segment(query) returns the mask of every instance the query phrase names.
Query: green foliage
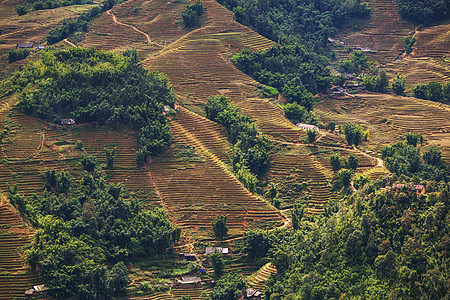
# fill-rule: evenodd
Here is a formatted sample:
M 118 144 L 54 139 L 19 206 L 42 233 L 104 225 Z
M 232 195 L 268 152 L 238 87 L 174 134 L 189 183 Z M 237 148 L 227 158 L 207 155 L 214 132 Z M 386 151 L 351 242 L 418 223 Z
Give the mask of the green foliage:
M 419 1 L 413 0 L 396 0 L 399 10 L 400 14 L 406 19 L 412 21 L 417 24 L 428 24 L 444 20 L 450 16 L 450 4 L 448 1 L 434 0 Z
M 294 208 L 292 212 L 292 224 L 294 229 L 298 229 L 302 220 L 304 216 L 304 211 L 306 207 L 306 204 L 298 201 L 295 202 Z
M 335 187 L 340 188 L 345 187 L 349 187 L 353 174 L 352 170 L 346 169 L 342 169 L 337 173 L 336 173 L 334 177 Z
M 212 221 L 212 227 L 215 237 L 219 239 L 222 239 L 227 236 L 228 232 L 228 227 L 226 226 L 227 220 L 227 216 L 222 215 L 218 215 L 215 220 L 213 218 Z
M 246 187 L 253 190 L 254 179 L 256 179 L 252 173 L 260 175 L 266 172 L 269 166 L 269 152 L 271 145 L 270 140 L 261 135 L 255 125 L 251 121 L 250 117 L 241 113 L 237 107 L 229 101 L 227 97 L 223 95 L 215 96 L 209 98 L 205 106 L 206 115 L 210 119 L 217 122 L 227 128 L 229 141 L 234 144 L 232 163 L 235 174 L 241 172 L 240 178 L 245 179 L 244 184 L 249 183 Z
M 91 173 L 84 171 L 80 181 L 71 180 L 70 174 L 66 171 L 58 172 L 47 169 L 43 175 L 46 189 L 42 194 L 25 199 L 19 194 L 17 188 L 11 188 L 8 194 L 12 204 L 37 228 L 33 245 L 26 253 L 27 262 L 34 269 L 38 269 L 50 288 L 51 295 L 58 299 L 67 299 L 75 296 L 81 299 L 103 299 L 124 294 L 128 281 L 127 271 L 123 263 L 117 263 L 109 272 L 107 266 L 125 259 L 136 257 L 146 257 L 163 253 L 173 244 L 175 228 L 169 221 L 165 212 L 160 209 L 143 211 L 137 201 L 132 198 L 124 199 L 124 187 L 120 184 L 106 184 L 105 174 L 95 170 Z
M 17 15 L 21 16 L 28 13 L 29 10 L 27 6 L 23 5 L 16 5 L 14 8 L 17 14 Z
M 415 190 L 407 188 L 403 190 L 379 189 L 393 185 L 393 178 L 383 178 L 368 184 L 358 192 L 340 203 L 338 212 L 327 217 L 305 218 L 300 222 L 297 230 L 279 230 L 271 236 L 273 248 L 269 251 L 269 255 L 277 264 L 278 273 L 268 281 L 264 299 L 396 299 L 444 299 L 449 296 L 448 283 L 449 274 L 445 271 L 448 261 L 448 253 L 443 251 L 442 240 L 447 240 L 449 228 L 446 224 L 450 208 L 448 200 L 442 201 L 436 195 L 448 191 L 448 184 L 442 184 L 432 192 L 426 195 L 417 195 Z
M 274 97 L 278 95 L 279 93 L 279 92 L 276 88 L 269 86 L 264 86 L 264 95 L 268 97 Z
M 386 91 L 389 85 L 389 81 L 386 74 L 384 70 L 382 71 L 381 71 L 379 75 L 366 74 L 363 78 L 363 82 L 365 89 L 366 89 L 373 92 L 378 92 L 382 93 Z
M 295 122 L 299 122 L 308 124 L 317 125 L 317 118 L 313 113 L 308 111 L 305 107 L 295 102 L 291 102 L 293 103 L 288 103 L 282 107 L 286 117 L 294 121 Z
M 357 155 L 353 154 L 355 153 L 350 153 L 349 157 L 348 158 L 348 168 L 352 170 L 356 170 L 358 167 L 359 163 Z
M 210 300 L 234 300 L 243 298 L 245 294 L 246 287 L 245 283 L 239 275 L 233 274 L 228 274 L 227 276 L 219 280 L 216 285 L 212 291 L 210 295 Z
M 32 6 L 34 10 L 52 9 L 54 8 L 73 5 L 91 4 L 94 2 L 91 0 L 27 0 Z
M 309 143 L 311 143 L 315 141 L 318 135 L 318 132 L 314 129 L 308 129 L 307 132 L 307 138 Z
M 338 172 L 341 168 L 341 162 L 339 154 L 333 154 L 328 158 L 330 159 L 330 163 L 334 172 Z
M 114 165 L 114 161 L 116 148 L 112 148 L 114 149 L 105 149 L 106 159 L 107 167 L 108 169 L 112 169 Z
M 82 162 L 83 169 L 89 172 L 93 172 L 95 169 L 97 165 L 97 158 L 94 156 L 89 156 L 83 155 L 81 159 L 81 164 Z
M 108 276 L 107 284 L 108 294 L 112 296 L 118 296 L 126 294 L 126 287 L 127 287 L 130 280 L 129 279 L 127 270 L 125 264 L 122 262 L 117 262 L 119 263 L 115 264 L 109 273 Z
M 359 174 L 361 175 L 356 175 L 353 180 L 354 184 L 354 186 L 356 189 L 360 189 L 361 188 L 365 185 L 370 182 L 369 177 L 367 175 Z
M 204 10 L 202 1 L 200 0 L 196 0 L 194 4 L 190 5 L 189 5 L 183 10 L 181 16 L 182 14 L 183 23 L 186 28 L 189 28 L 197 26 L 199 21 L 200 16 L 203 15 Z
M 329 69 L 325 68 L 329 61 L 324 57 L 320 56 L 298 44 L 289 45 L 282 45 L 277 44 L 266 51 L 251 52 L 247 49 L 245 49 L 231 58 L 232 62 L 241 70 L 263 84 L 273 87 L 282 92 L 289 102 L 295 102 L 304 107 L 309 111 L 312 109 L 314 101 L 313 94 L 319 91 L 326 91 L 331 85 L 332 80 Z
M 47 49 L 41 52 L 41 59 L 31 63 L 22 71 L 15 74 L 11 80 L 13 89 L 18 92 L 19 102 L 16 106 L 23 112 L 52 120 L 62 115 L 71 115 L 77 122 L 92 121 L 129 124 L 136 130 L 140 130 L 140 144 L 141 148 L 137 153 L 137 162 L 141 165 L 147 162 L 147 156 L 160 154 L 169 144 L 170 137 L 170 130 L 162 113 L 164 105 L 173 105 L 175 100 L 174 92 L 165 76 L 157 72 L 151 72 L 144 69 L 136 59 L 135 51 L 128 51 L 122 55 L 93 49 L 73 48 L 66 50 Z M 30 83 L 34 88 L 26 88 Z
M 363 135 L 363 131 L 360 125 L 359 125 L 355 123 L 346 123 L 344 126 L 344 132 L 348 145 L 354 145 L 358 146 L 361 142 Z
M 327 130 L 331 131 L 329 132 L 334 132 L 336 125 L 337 124 L 333 121 L 331 121 L 327 124 L 326 129 Z
M 385 146 L 381 151 L 382 157 L 388 169 L 399 176 L 402 175 L 429 180 L 443 181 L 448 182 L 450 179 L 450 169 L 448 165 L 449 164 L 441 163 L 438 152 L 434 148 L 424 153 L 423 162 L 419 149 L 412 145 L 401 142 L 394 143 L 396 144 Z
M 49 45 L 54 44 L 68 37 L 72 34 L 76 32 L 86 32 L 88 28 L 88 23 L 103 14 L 102 13 L 123 2 L 123 0 L 107 0 L 102 2 L 101 6 L 96 6 L 83 13 L 77 18 L 69 20 L 65 20 L 61 26 L 52 28 L 47 35 L 46 39 Z M 74 0 L 88 3 L 92 0 Z M 37 3 L 44 3 L 43 0 L 37 0 Z M 54 2 L 58 2 L 57 0 Z M 47 0 L 44 1 L 48 2 Z
M 417 37 L 409 37 L 409 36 L 404 39 L 405 50 L 406 54 L 410 54 L 412 51 L 412 49 L 417 39 L 415 38 Z
M 410 145 L 416 147 L 417 145 L 417 143 L 423 144 L 424 139 L 422 134 L 420 133 L 415 134 L 413 133 L 406 133 L 405 135 L 405 139 L 408 145 Z
M 397 95 L 401 95 L 400 96 L 404 95 L 404 93 L 406 86 L 406 81 L 405 76 L 401 74 L 397 74 L 396 79 L 395 77 L 391 86 L 392 91 Z
M 259 230 L 250 230 L 245 233 L 245 237 L 243 249 L 246 254 L 248 254 L 249 258 L 253 259 L 257 259 L 265 257 L 268 253 L 272 246 L 271 245 L 270 235 L 267 231 Z
M 413 91 L 416 98 L 434 101 L 444 103 L 450 103 L 450 84 L 446 83 L 443 85 L 437 82 L 432 81 L 427 84 L 419 84 L 414 87 Z
M 30 52 L 30 50 L 25 48 L 23 49 L 12 49 L 7 51 L 8 61 L 10 63 L 16 62 L 16 61 L 24 59 L 29 56 Z
M 295 0 L 283 0 L 271 2 L 269 1 L 254 2 L 243 0 L 223 0 L 218 1 L 233 12 L 236 20 L 245 25 L 249 25 L 262 35 L 274 41 L 283 41 L 291 39 L 298 41 L 302 40 L 316 48 L 324 48 L 328 37 L 336 33 L 337 28 L 347 23 L 348 20 L 353 17 L 363 17 L 368 15 L 370 11 L 367 3 L 359 1 L 345 1 L 319 0 L 312 2 L 299 2 Z
M 427 149 L 427 151 L 423 154 L 423 158 L 426 163 L 430 165 L 437 166 L 441 165 L 442 163 L 441 152 L 437 147 L 433 146 L 432 146 Z
M 214 274 L 216 278 L 220 278 L 223 274 L 224 264 L 224 260 L 222 254 L 221 254 L 216 251 L 210 257 L 211 263 L 214 270 Z

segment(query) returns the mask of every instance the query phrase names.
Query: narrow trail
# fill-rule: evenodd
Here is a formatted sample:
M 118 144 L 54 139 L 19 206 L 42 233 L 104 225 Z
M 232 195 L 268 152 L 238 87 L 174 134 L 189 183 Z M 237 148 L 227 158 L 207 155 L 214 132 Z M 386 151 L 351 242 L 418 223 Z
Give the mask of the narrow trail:
M 114 23 L 118 24 L 119 25 L 129 27 L 136 31 L 137 32 L 144 35 L 146 37 L 147 41 L 149 44 L 153 44 L 164 48 L 166 46 L 161 44 L 160 44 L 151 40 L 150 36 L 146 33 L 144 32 L 132 25 L 123 23 L 117 20 L 116 16 L 109 10 L 107 12 L 113 19 Z
M 78 47 L 76 45 L 71 42 L 66 38 L 67 39 L 63 39 L 65 40 L 63 41 L 67 43 L 73 47 Z

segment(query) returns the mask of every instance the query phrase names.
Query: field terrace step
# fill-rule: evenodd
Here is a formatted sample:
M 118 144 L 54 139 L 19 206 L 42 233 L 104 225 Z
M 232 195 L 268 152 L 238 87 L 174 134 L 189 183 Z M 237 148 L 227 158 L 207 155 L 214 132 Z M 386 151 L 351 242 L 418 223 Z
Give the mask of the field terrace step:
M 249 288 L 251 288 L 258 291 L 263 292 L 265 291 L 265 284 L 268 279 L 269 279 L 270 275 L 278 273 L 275 267 L 272 263 L 267 263 L 260 269 L 248 279 L 247 283 Z
M 34 285 L 42 284 L 43 280 L 37 274 L 29 272 L 23 259 L 23 249 L 30 245 L 31 241 L 29 237 L 30 231 L 24 224 L 17 212 L 5 204 L 0 204 L 0 224 L 9 226 L 0 228 L 0 299 L 20 299 L 25 298 L 24 291 L 30 288 Z
M 398 54 L 404 50 L 403 38 L 414 32 L 414 26 L 410 23 L 401 19 L 396 5 L 394 0 L 368 0 L 371 11 L 370 16 L 363 22 L 359 31 L 348 30 L 338 35 L 337 39 L 353 47 L 367 47 L 378 51 L 378 53 L 368 54 L 379 61 L 392 61 Z
M 216 135 L 208 133 L 208 130 L 204 131 L 192 130 L 192 123 L 184 123 L 178 120 L 172 120 L 170 124 L 174 142 L 181 142 L 191 147 L 195 147 L 195 150 L 202 159 L 195 161 L 181 161 L 175 157 L 173 149 L 151 163 L 149 169 L 151 176 L 165 203 L 174 217 L 176 223 L 186 227 L 194 228 L 201 227 L 211 227 L 211 218 L 220 215 L 228 215 L 228 224 L 239 232 L 250 226 L 255 226 L 263 221 L 272 226 L 281 223 L 281 215 L 264 201 L 248 192 L 214 153 L 214 148 L 210 152 L 209 147 L 212 139 L 216 138 L 225 143 L 223 134 Z M 202 121 L 205 124 L 210 124 L 211 128 L 215 130 L 219 129 L 208 121 L 197 117 L 198 122 Z M 192 118 L 196 116 L 183 110 L 181 116 Z
M 338 199 L 338 195 L 331 191 L 328 181 L 327 173 L 323 166 L 312 157 L 308 153 L 304 146 L 298 145 L 285 145 L 286 149 L 272 155 L 271 164 L 268 176 L 268 179 L 278 184 L 281 199 L 289 199 L 289 203 L 284 203 L 285 206 L 291 206 L 295 200 L 307 194 L 310 196 L 308 206 L 321 211 L 323 206 L 329 201 Z M 291 184 L 299 184 L 303 182 L 308 182 L 308 189 L 304 191 L 295 191 Z

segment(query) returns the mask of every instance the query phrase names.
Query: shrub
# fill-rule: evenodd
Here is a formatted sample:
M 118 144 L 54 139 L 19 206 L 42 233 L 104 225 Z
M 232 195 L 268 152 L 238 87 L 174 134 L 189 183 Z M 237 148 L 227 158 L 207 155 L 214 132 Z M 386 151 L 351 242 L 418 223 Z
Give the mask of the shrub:
M 406 86 L 406 83 L 405 76 L 401 74 L 398 74 L 394 80 L 391 86 L 392 91 L 397 95 L 404 95 L 404 91 Z
M 8 51 L 7 50 L 8 56 L 8 62 L 11 63 L 15 62 L 16 61 L 24 59 L 29 56 L 30 52 L 30 50 L 28 49 L 12 49 Z

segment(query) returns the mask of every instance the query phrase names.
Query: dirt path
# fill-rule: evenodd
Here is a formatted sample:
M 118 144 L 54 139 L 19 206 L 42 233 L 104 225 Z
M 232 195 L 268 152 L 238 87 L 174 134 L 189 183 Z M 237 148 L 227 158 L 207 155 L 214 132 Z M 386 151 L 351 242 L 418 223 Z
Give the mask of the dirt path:
M 112 16 L 114 23 L 118 24 L 119 25 L 129 27 L 136 31 L 137 32 L 142 34 L 146 37 L 147 41 L 149 44 L 153 44 L 162 47 L 166 47 L 163 45 L 158 43 L 151 40 L 149 35 L 132 25 L 123 23 L 117 20 L 116 16 L 109 10 L 106 12 L 111 16 Z
M 67 39 L 63 39 L 65 40 L 63 41 L 67 43 L 73 47 L 78 47 L 76 45 L 71 42 L 66 38 Z

